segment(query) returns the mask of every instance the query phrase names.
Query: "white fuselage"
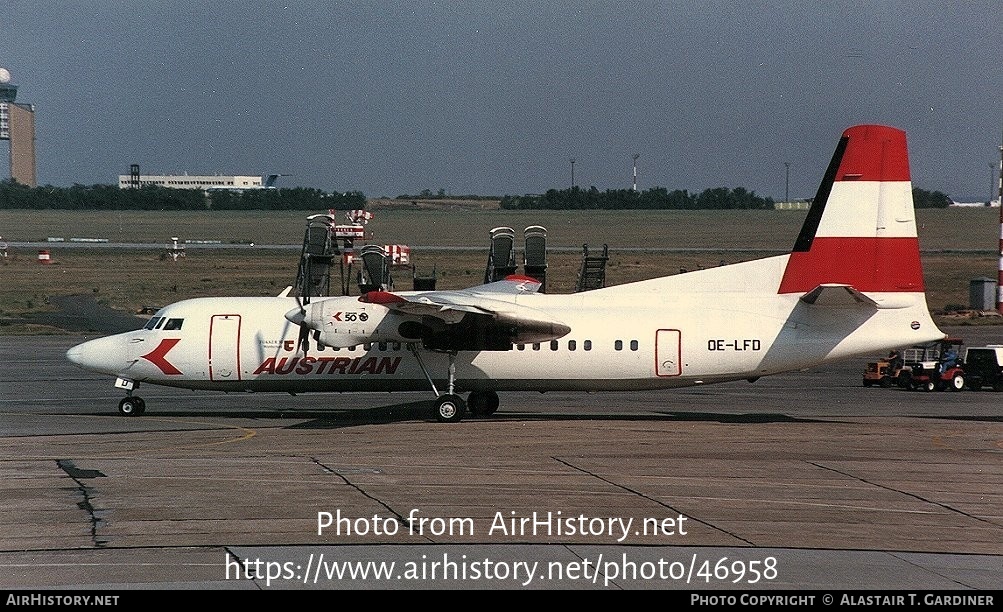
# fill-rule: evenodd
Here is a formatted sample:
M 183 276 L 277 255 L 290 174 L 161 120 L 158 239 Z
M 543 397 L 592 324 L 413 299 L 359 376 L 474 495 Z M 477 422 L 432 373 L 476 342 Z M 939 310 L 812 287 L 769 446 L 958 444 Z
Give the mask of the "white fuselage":
M 790 254 L 570 295 L 538 295 L 539 281 L 517 275 L 468 289 L 425 292 L 372 291 L 363 298 L 329 297 L 302 304 L 291 298 L 211 298 L 188 300 L 163 308 L 144 330 L 87 342 L 68 351 L 68 358 L 83 368 L 118 376 L 117 385 L 130 391 L 118 408 L 124 414 L 141 414 L 146 403 L 130 396 L 136 382 L 202 389 L 299 392 L 425 390 L 446 385 L 437 405 L 439 420 L 455 422 L 464 412 L 454 393 L 472 390 L 475 411 L 489 415 L 497 406 L 496 390 L 632 390 L 676 387 L 756 377 L 818 365 L 823 362 L 943 339 L 929 314 L 925 298 L 905 133 L 889 126 L 859 125 L 844 130 Z M 451 350 L 447 353 L 415 348 L 420 345 Z
M 944 336 L 929 318 L 923 293 L 895 294 L 890 309 L 820 308 L 802 302 L 796 294 L 780 295 L 776 292 L 788 255 L 576 294 L 564 295 L 532 294 L 498 297 L 539 311 L 567 325 L 571 331 L 556 341 L 515 346 L 503 351 L 459 351 L 454 362 L 456 391 L 487 390 L 632 390 L 665 388 L 750 378 L 803 368 L 823 362 L 933 340 Z M 299 344 L 300 328 L 284 317 L 298 305 L 294 298 L 198 298 L 175 303 L 157 313 L 161 329 L 145 329 L 91 341 L 70 350 L 68 357 L 82 367 L 137 382 L 196 389 L 299 392 L 322 391 L 422 391 L 431 389 L 415 355 L 401 341 L 371 342 L 338 349 L 309 340 L 306 350 Z M 446 384 L 448 355 L 419 349 L 419 354 L 436 385 Z M 384 305 L 360 303 L 357 297 L 332 297 L 313 300 L 341 300 L 346 311 L 366 308 L 375 321 L 388 313 Z M 874 293 L 871 297 L 881 304 L 883 295 Z

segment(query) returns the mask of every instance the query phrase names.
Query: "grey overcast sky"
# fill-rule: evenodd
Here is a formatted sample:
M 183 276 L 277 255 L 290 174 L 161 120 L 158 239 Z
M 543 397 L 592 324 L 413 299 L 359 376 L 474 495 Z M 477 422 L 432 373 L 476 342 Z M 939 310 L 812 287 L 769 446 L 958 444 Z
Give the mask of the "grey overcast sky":
M 92 0 L 84 1 L 4 0 L 0 14 L 0 61 L 20 87 L 17 101 L 35 103 L 39 184 L 112 183 L 135 162 L 144 173 L 237 174 L 287 173 L 280 185 L 363 191 L 371 197 L 444 189 L 450 194 L 530 194 L 570 185 L 570 157 L 575 157 L 575 183 L 601 189 L 630 187 L 632 154 L 639 153 L 639 188 L 660 186 L 698 191 L 710 187 L 743 187 L 776 199 L 784 196 L 784 162 L 791 163 L 791 197 L 812 196 L 842 129 L 858 123 L 885 123 L 908 132 L 914 186 L 939 190 L 959 200 L 987 200 L 1003 128 L 1003 4 L 1000 0 L 766 1 L 648 1 L 530 0 L 217 2 Z

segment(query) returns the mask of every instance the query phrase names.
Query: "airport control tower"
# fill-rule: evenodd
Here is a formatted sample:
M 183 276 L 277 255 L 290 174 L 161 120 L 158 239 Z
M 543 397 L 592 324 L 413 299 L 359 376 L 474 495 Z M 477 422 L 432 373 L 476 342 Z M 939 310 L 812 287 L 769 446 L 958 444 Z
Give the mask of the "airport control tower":
M 0 67 L 0 140 L 7 140 L 10 144 L 10 178 L 20 183 L 34 188 L 37 184 L 35 150 L 34 108 L 32 104 L 16 103 L 17 85 L 12 84 L 10 72 Z

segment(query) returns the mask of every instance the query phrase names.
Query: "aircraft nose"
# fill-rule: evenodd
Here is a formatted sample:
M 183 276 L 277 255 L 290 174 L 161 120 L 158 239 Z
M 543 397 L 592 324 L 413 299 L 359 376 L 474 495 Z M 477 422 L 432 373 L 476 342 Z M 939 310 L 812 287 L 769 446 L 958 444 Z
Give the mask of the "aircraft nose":
M 66 353 L 66 358 L 75 365 L 86 370 L 105 373 L 113 373 L 119 369 L 126 357 L 122 341 L 116 336 L 100 338 L 79 344 L 69 349 Z
M 82 344 L 70 348 L 66 353 L 66 358 L 75 365 L 83 367 L 83 357 L 84 353 L 83 346 Z
M 98 349 L 100 341 L 105 339 L 99 339 L 86 342 L 77 345 L 69 349 L 66 354 L 67 359 L 76 366 L 89 370 L 94 370 L 98 363 L 99 354 L 103 352 Z

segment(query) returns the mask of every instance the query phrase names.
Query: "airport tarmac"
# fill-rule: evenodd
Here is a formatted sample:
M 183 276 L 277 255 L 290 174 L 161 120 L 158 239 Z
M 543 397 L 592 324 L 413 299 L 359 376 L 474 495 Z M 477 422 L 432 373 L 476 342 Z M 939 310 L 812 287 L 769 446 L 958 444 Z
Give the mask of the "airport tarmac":
M 862 359 L 759 380 L 672 391 L 612 394 L 504 393 L 500 411 L 490 418 L 441 425 L 431 417 L 430 394 L 229 395 L 143 386 L 148 412 L 140 418 L 120 417 L 112 379 L 75 369 L 62 354 L 82 336 L 0 337 L 0 488 L 0 589 L 105 588 L 281 589 L 290 588 L 589 588 L 895 590 L 999 589 L 1003 582 L 1003 395 L 987 391 L 926 393 L 861 387 Z M 999 341 L 1003 328 L 951 329 L 974 345 Z

